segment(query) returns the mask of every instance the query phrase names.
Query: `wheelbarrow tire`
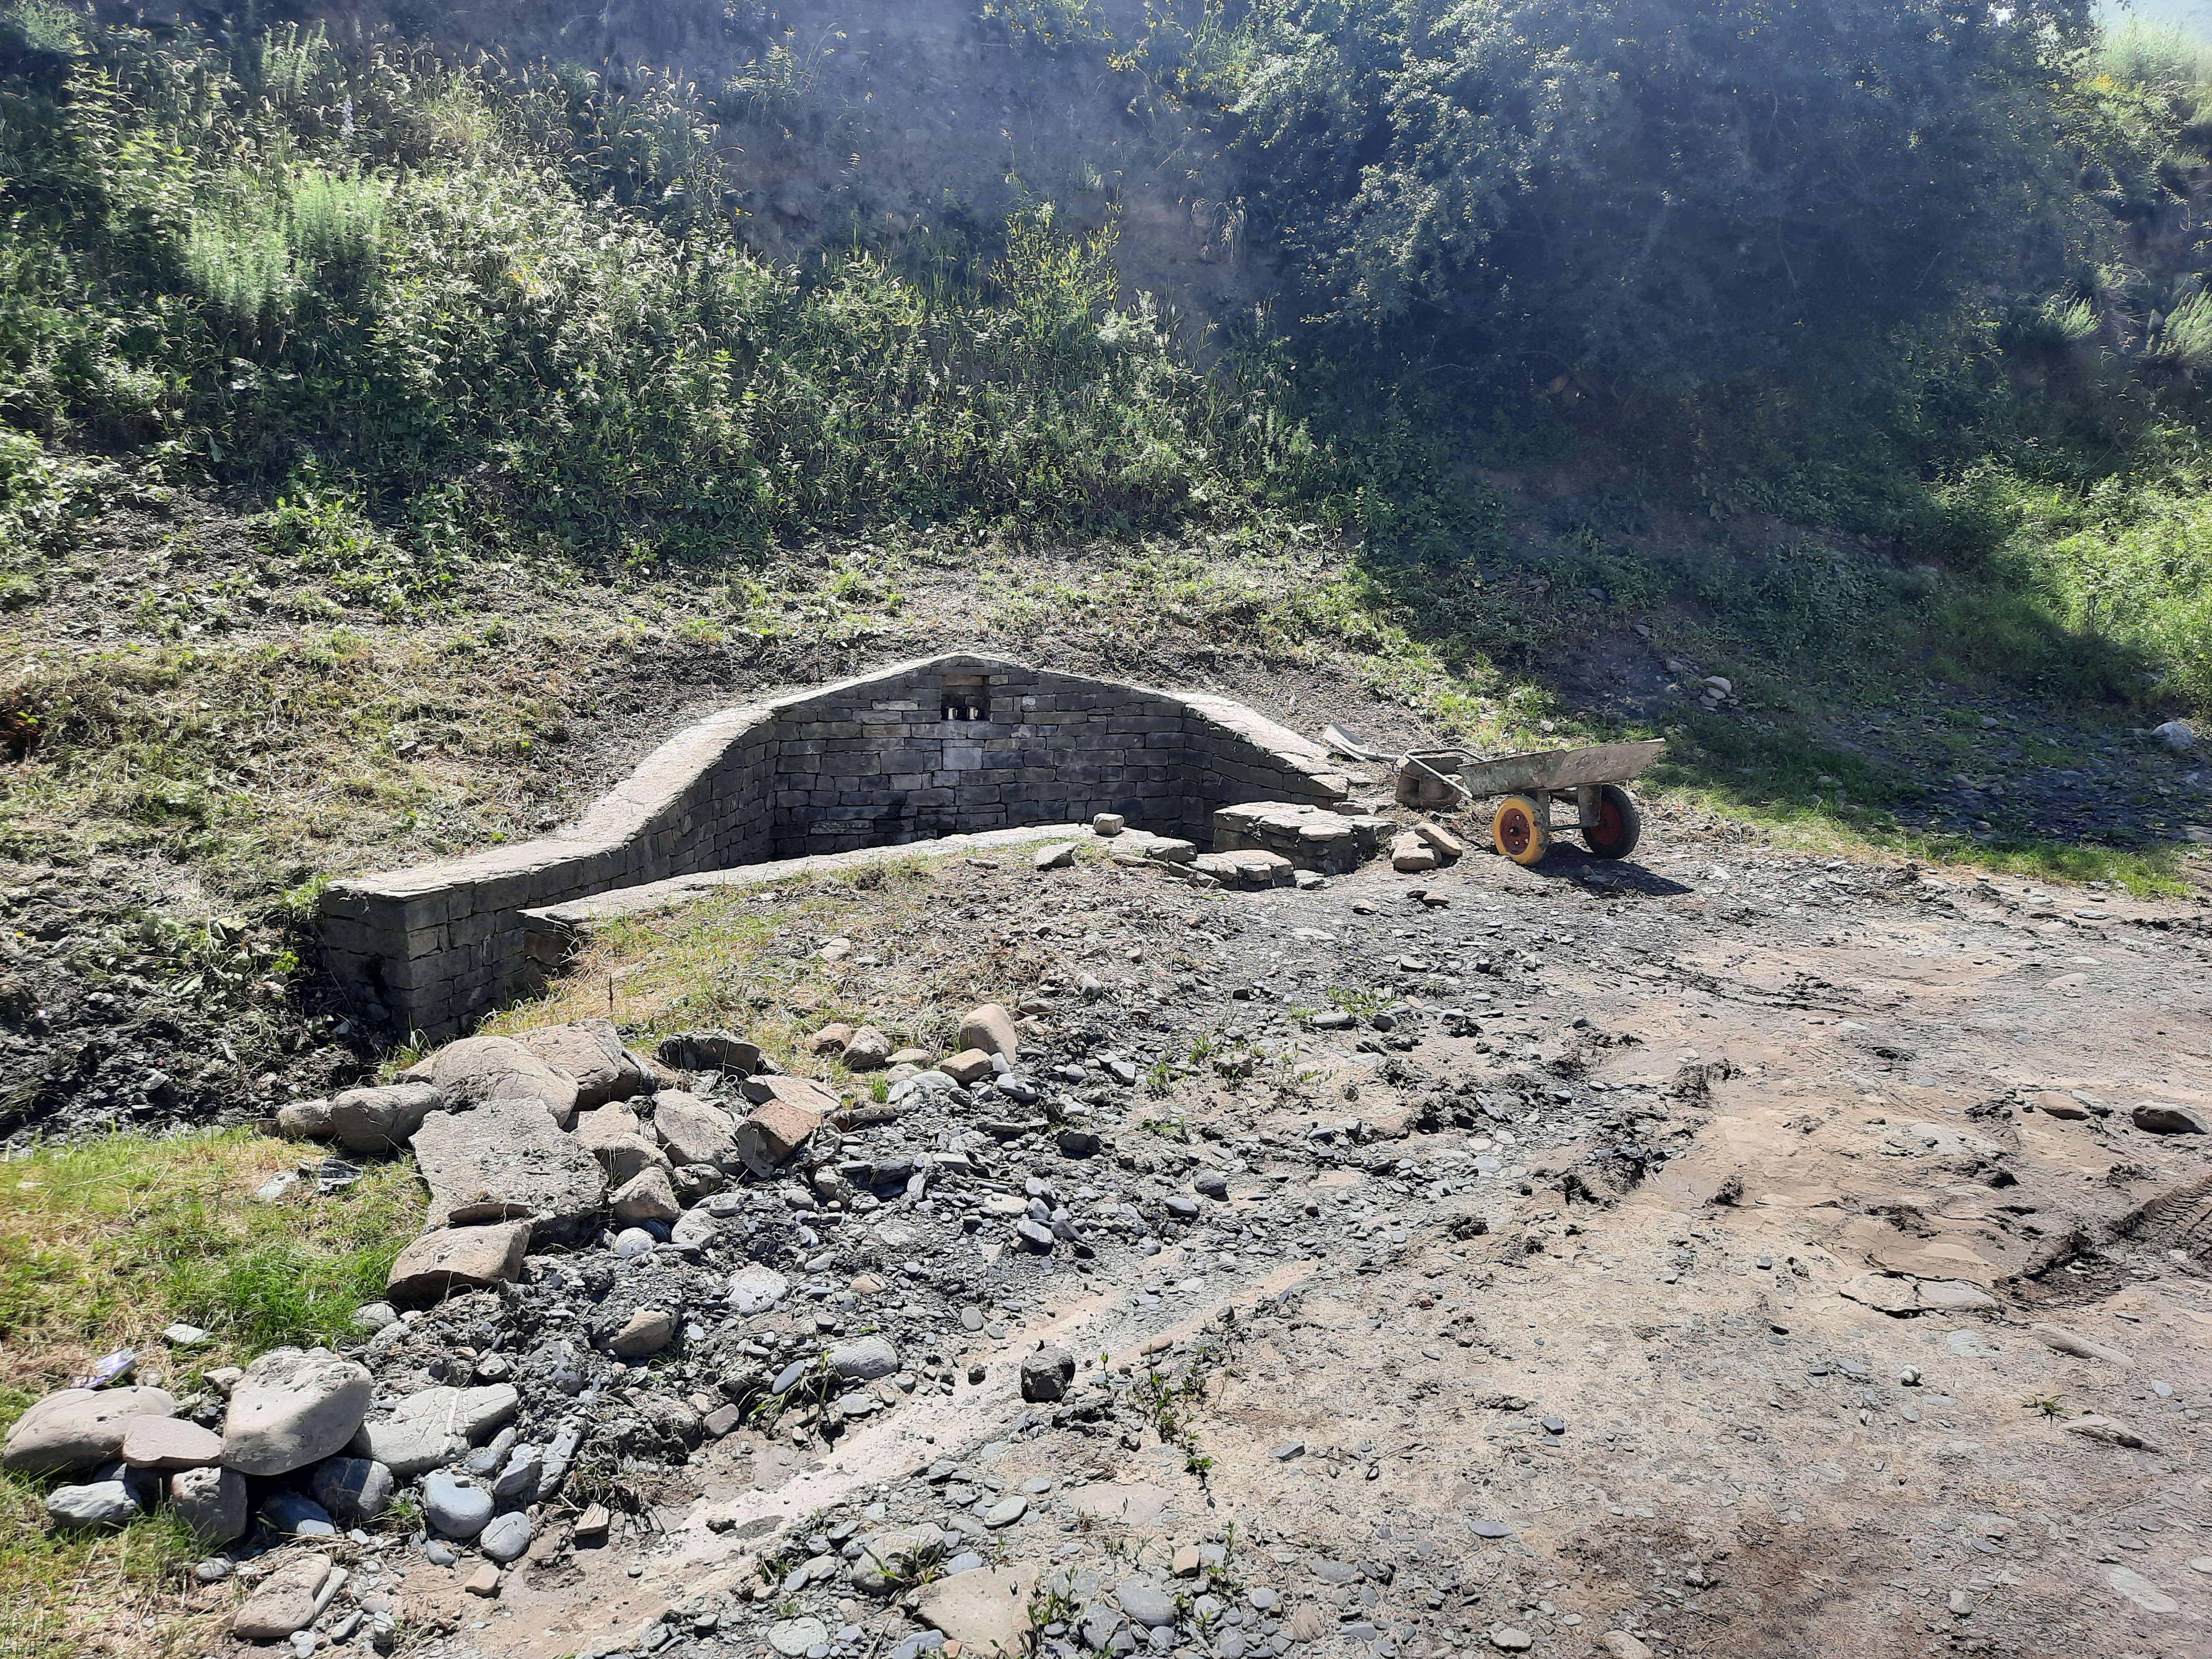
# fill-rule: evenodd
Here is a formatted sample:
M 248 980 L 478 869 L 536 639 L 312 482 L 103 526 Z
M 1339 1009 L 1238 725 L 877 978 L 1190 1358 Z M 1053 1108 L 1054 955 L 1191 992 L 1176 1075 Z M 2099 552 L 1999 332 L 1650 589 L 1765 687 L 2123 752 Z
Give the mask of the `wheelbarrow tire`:
M 1583 830 L 1583 838 L 1590 854 L 1609 860 L 1625 858 L 1634 850 L 1640 838 L 1640 814 L 1629 792 L 1617 785 L 1607 784 L 1599 787 L 1595 823 Z
M 1506 796 L 1494 811 L 1492 829 L 1492 840 L 1498 852 L 1517 864 L 1532 866 L 1547 854 L 1551 842 L 1547 810 L 1534 798 L 1517 794 Z

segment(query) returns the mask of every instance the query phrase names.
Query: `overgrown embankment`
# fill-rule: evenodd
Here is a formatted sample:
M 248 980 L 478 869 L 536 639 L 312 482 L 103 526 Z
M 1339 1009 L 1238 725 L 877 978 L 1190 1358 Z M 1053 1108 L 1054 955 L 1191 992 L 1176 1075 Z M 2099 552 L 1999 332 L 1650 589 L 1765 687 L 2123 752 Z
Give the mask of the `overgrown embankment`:
M 1813 840 L 2161 884 L 2203 805 L 2201 781 L 2137 733 L 2209 696 L 2189 261 L 2162 241 L 2093 293 L 1893 319 L 1865 382 L 1711 373 L 1670 389 L 1457 317 L 1310 323 L 1300 294 L 1206 335 L 1125 280 L 1115 228 L 1143 205 L 1113 185 L 1016 193 L 1009 219 L 946 214 L 800 252 L 715 123 L 763 124 L 780 105 L 577 66 L 466 70 L 391 37 L 134 32 L 14 0 L 0 111 L 0 712 L 6 948 L 0 1130 L 241 1112 L 360 1067 L 370 1039 L 318 999 L 304 920 L 325 878 L 532 834 L 562 820 L 702 705 L 955 641 L 1138 677 L 1230 684 L 1309 727 L 1334 716 L 1394 741 L 1442 733 L 1488 749 L 1664 730 L 1676 741 L 1656 785 Z M 2123 206 L 2172 216 L 2197 186 L 2168 166 L 2195 107 L 2156 64 L 2064 83 Z M 1125 76 L 1266 161 L 1237 87 L 1282 46 L 1196 57 L 996 20 L 999 45 Z M 1291 168 L 1221 252 L 1262 266 L 1335 223 Z M 779 167 L 810 142 L 805 122 L 778 128 Z M 1707 711 L 1693 694 L 1717 673 L 1737 701 Z

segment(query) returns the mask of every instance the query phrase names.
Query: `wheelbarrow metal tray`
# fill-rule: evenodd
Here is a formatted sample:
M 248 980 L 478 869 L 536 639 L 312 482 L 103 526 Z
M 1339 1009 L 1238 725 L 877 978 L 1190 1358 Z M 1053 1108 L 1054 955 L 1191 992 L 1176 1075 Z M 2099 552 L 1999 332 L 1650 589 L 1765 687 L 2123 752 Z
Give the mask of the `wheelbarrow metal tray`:
M 1462 782 L 1476 799 L 1534 790 L 1564 792 L 1603 783 L 1622 783 L 1638 776 L 1663 753 L 1667 744 L 1663 738 L 1638 742 L 1611 744 L 1503 757 L 1486 761 L 1468 761 L 1459 769 Z

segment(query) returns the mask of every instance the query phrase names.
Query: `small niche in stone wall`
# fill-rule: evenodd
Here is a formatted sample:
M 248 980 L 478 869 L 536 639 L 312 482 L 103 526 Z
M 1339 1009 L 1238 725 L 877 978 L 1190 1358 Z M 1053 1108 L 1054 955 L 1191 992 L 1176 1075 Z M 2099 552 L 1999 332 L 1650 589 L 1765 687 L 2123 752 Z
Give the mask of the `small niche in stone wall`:
M 942 678 L 941 717 L 943 720 L 982 721 L 990 720 L 990 688 L 988 678 L 981 675 L 946 675 Z

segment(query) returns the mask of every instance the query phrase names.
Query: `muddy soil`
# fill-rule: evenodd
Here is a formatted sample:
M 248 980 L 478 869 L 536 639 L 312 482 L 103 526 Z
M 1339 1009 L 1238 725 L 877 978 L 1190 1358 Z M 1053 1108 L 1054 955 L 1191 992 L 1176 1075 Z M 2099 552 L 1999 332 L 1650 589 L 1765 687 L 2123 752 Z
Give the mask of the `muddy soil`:
M 1660 816 L 1634 861 L 1607 866 L 1565 848 L 1533 872 L 1480 854 L 1425 877 L 1374 867 L 1317 890 L 1189 894 L 1142 870 L 975 869 L 975 907 L 945 924 L 954 956 L 1027 936 L 1050 1064 L 1121 1061 L 1091 1092 L 1106 1149 L 1081 1161 L 1018 1139 L 1001 1176 L 1182 1204 L 1152 1255 L 1121 1239 L 1079 1263 L 966 1237 L 927 1200 L 896 1199 L 864 1218 L 926 1258 L 906 1285 L 862 1278 L 841 1329 L 866 1326 L 871 1305 L 933 1322 L 945 1382 L 838 1426 L 805 1414 L 709 1442 L 684 1468 L 636 1485 L 603 1543 L 556 1516 L 489 1601 L 397 1541 L 383 1549 L 401 1607 L 441 1655 L 914 1655 L 940 1638 L 1065 1658 L 1103 1646 L 1222 1656 L 1492 1653 L 2197 1654 L 2212 1613 L 2212 1487 L 2201 1442 L 2212 1406 L 2211 1138 L 2136 1127 L 2138 1105 L 2212 1110 L 2212 933 L 2198 905 L 2053 899 L 2029 886 L 1773 854 Z M 872 1594 L 854 1583 L 850 1543 L 918 1522 L 942 1528 L 953 1577 Z M 1066 1348 L 1075 1376 L 1062 1402 L 1024 1402 L 1020 1361 L 1042 1344 Z M 1195 1035 L 1235 1032 L 1261 1060 L 1244 1077 L 1187 1062 Z M 1316 1026 L 1337 988 L 1361 1017 Z M 1164 1092 L 1126 1083 L 1164 1060 Z M 1151 1635 L 1146 1589 L 1173 1603 Z

